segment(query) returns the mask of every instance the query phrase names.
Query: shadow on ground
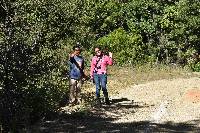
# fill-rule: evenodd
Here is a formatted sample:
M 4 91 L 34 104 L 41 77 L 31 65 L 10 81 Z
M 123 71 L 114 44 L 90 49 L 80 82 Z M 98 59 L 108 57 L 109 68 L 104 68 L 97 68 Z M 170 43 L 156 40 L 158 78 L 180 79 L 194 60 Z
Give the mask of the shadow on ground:
M 92 116 L 88 116 L 90 117 L 75 118 L 65 117 L 52 121 L 47 121 L 41 125 L 41 127 L 34 130 L 32 131 L 35 133 L 66 133 L 70 132 L 71 133 L 75 132 L 90 133 L 94 133 L 107 132 L 112 133 L 125 132 L 129 133 L 138 132 L 148 132 L 146 133 L 153 132 L 200 132 L 200 128 L 196 126 L 199 122 L 200 121 L 190 121 L 195 124 L 180 123 L 166 122 L 168 123 L 160 124 L 152 123 L 148 121 L 135 122 L 125 123 L 112 123 L 113 119 L 111 118 L 104 118 Z
M 95 108 L 96 112 L 92 111 L 87 113 L 87 115 L 83 115 L 83 113 L 76 113 L 72 115 L 62 114 L 57 115 L 54 119 L 48 120 L 46 120 L 33 127 L 31 132 L 34 133 L 74 133 L 78 132 L 85 133 L 99 133 L 104 132 L 113 133 L 117 133 L 121 132 L 126 133 L 145 132 L 143 133 L 160 132 L 200 132 L 199 123 L 200 125 L 200 120 L 194 120 L 183 123 L 180 123 L 168 122 L 160 124 L 151 122 L 152 121 L 134 121 L 127 123 L 115 123 L 114 121 L 118 119 L 119 118 L 113 117 L 105 117 L 104 112 L 107 111 L 113 111 L 121 109 L 134 108 L 136 112 L 138 107 L 139 108 L 146 108 L 153 105 L 147 105 L 143 103 L 135 103 L 127 99 L 123 98 L 121 99 L 113 99 L 112 104 L 109 106 L 102 106 L 102 108 Z M 126 104 L 126 106 L 123 105 Z

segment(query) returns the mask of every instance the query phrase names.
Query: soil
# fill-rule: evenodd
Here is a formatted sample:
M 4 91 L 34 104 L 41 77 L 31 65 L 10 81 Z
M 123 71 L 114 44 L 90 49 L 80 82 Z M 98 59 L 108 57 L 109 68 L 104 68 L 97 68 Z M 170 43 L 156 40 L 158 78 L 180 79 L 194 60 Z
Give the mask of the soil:
M 132 133 L 135 132 L 143 132 L 147 133 L 156 132 L 200 132 L 200 77 L 196 77 L 188 78 L 179 78 L 167 80 L 161 80 L 149 82 L 144 84 L 134 85 L 124 89 L 116 95 L 110 96 L 111 101 L 111 105 L 104 105 L 99 108 L 95 107 L 90 109 L 89 111 L 82 114 L 71 115 L 69 114 L 62 114 L 55 119 L 41 122 L 33 132 L 41 132 L 56 133 L 81 132 L 86 133 L 111 132 L 109 133 L 128 132 Z

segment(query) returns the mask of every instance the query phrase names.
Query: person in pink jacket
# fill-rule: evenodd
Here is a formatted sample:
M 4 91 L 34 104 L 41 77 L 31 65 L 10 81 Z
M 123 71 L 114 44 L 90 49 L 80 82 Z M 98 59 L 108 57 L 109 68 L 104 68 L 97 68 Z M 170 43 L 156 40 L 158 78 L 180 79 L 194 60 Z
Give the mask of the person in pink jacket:
M 113 63 L 112 57 L 112 53 L 110 51 L 108 55 L 104 54 L 99 47 L 96 47 L 95 50 L 95 56 L 92 58 L 90 72 L 91 79 L 95 81 L 94 82 L 96 87 L 96 92 L 97 104 L 100 104 L 101 106 L 100 95 L 100 89 L 102 89 L 105 98 L 105 102 L 108 106 L 110 104 L 108 95 L 107 86 L 107 67 L 108 65 L 112 65 Z

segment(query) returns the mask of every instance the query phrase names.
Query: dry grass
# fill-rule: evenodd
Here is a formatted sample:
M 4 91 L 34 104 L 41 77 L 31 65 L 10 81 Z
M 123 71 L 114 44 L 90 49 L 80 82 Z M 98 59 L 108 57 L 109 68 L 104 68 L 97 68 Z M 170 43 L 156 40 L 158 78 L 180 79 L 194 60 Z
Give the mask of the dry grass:
M 188 78 L 196 75 L 190 71 L 177 66 L 171 66 L 161 65 L 157 66 L 143 65 L 144 66 L 132 67 L 121 67 L 113 66 L 109 68 L 108 82 L 108 86 L 110 93 L 114 93 L 114 94 L 123 89 L 127 88 L 129 86 L 144 83 L 151 81 L 159 80 L 164 79 L 183 78 Z
M 116 94 L 123 89 L 125 89 L 130 86 L 133 85 L 145 83 L 151 81 L 159 80 L 164 79 L 183 78 L 187 78 L 197 75 L 190 71 L 177 66 L 173 66 L 159 65 L 155 66 L 147 65 L 142 65 L 144 66 L 130 67 L 126 67 L 112 66 L 108 68 L 108 87 L 109 93 L 110 95 L 115 94 Z M 95 88 L 93 84 L 88 82 L 87 81 L 84 85 L 84 92 L 92 94 L 96 95 L 95 94 Z M 89 69 L 88 70 L 87 68 L 86 73 L 89 74 Z

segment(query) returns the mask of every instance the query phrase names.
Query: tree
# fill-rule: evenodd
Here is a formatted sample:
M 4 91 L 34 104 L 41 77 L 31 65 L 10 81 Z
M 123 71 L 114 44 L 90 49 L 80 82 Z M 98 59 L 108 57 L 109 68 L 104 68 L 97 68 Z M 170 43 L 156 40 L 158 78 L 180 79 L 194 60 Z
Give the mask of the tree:
M 75 27 L 76 27 L 79 14 L 80 1 L 67 1 L 41 0 L 29 1 L 19 0 L 13 1 L 9 0 L 7 1 L 1 1 L 1 7 L 0 11 L 5 15 L 1 17 L 0 23 L 3 30 L 0 31 L 1 39 L 0 45 L 1 49 L 0 67 L 1 77 L 0 81 L 1 89 L 0 93 L 1 97 L 0 103 L 1 111 L 1 122 L 5 131 L 11 131 L 15 132 L 18 129 L 23 128 L 43 116 L 47 116 L 49 112 L 55 111 L 59 106 L 59 102 L 63 99 L 61 99 L 66 93 L 68 87 L 66 86 L 67 82 L 62 80 L 62 74 L 66 69 L 66 61 L 69 50 L 76 40 L 72 40 L 76 32 Z

